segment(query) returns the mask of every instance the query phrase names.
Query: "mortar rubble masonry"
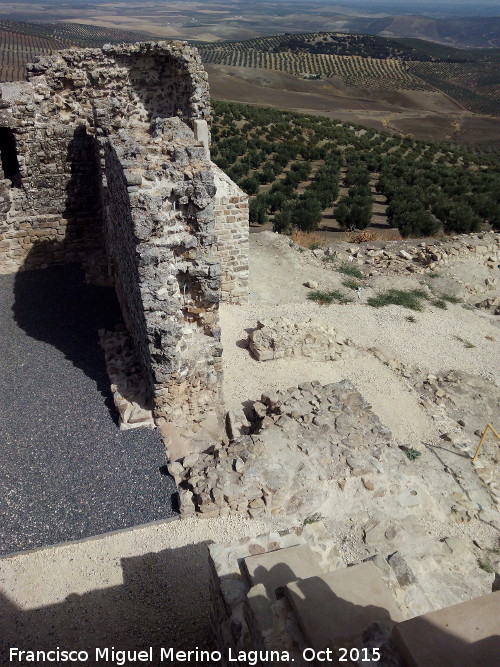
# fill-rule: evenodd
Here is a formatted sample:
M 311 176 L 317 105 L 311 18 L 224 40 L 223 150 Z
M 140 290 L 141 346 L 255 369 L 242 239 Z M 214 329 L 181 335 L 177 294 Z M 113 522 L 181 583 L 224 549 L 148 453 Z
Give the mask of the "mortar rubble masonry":
M 119 388 L 109 344 L 108 366 L 123 427 L 152 422 L 141 410 L 152 411 L 156 421 L 173 429 L 194 428 L 203 421 L 218 421 L 218 437 L 224 432 L 221 387 L 222 373 L 218 305 L 221 300 L 243 303 L 248 293 L 248 204 L 246 195 L 210 161 L 210 106 L 207 76 L 196 49 L 176 41 L 105 46 L 100 49 L 70 49 L 48 57 L 37 57 L 27 68 L 27 82 L 1 85 L 0 125 L 9 131 L 9 145 L 2 146 L 16 166 L 11 173 L 0 174 L 0 273 L 8 273 L 74 262 L 82 264 L 88 282 L 114 286 L 130 338 L 135 376 L 144 383 L 133 390 L 144 398 L 131 410 Z M 173 432 L 175 442 L 182 436 Z

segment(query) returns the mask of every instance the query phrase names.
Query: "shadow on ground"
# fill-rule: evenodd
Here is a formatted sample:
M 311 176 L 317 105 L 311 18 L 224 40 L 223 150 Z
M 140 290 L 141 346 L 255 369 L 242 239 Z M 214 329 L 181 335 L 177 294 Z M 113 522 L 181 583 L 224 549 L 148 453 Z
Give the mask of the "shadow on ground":
M 28 336 L 53 346 L 62 352 L 67 359 L 94 381 L 116 423 L 117 419 L 104 362 L 104 354 L 99 344 L 98 333 L 99 328 L 113 329 L 115 325 L 122 322 L 122 316 L 114 290 L 110 288 L 84 284 L 84 272 L 78 264 L 73 264 L 44 269 L 19 272 L 15 275 L 13 315 L 16 323 Z
M 146 650 L 153 646 L 153 661 L 146 664 L 160 665 L 160 647 L 193 650 L 197 644 L 203 650 L 215 648 L 209 625 L 209 580 L 207 546 L 205 542 L 120 560 L 124 583 L 104 588 L 79 594 L 74 593 L 57 603 L 31 609 L 22 609 L 4 594 L 0 593 L 0 621 L 3 636 L 0 640 L 0 664 L 9 663 L 9 648 L 14 647 L 24 650 L 52 650 L 58 647 L 67 650 L 80 650 L 89 652 L 89 661 L 78 663 L 92 666 L 106 661 L 95 661 L 95 649 L 109 647 L 118 650 Z M 88 586 L 85 580 L 73 583 L 67 573 L 62 573 L 61 577 L 70 590 Z M 68 571 L 80 572 L 78 564 L 68 563 Z M 30 665 L 34 662 L 13 660 L 17 665 Z M 55 664 L 38 660 L 34 664 L 42 665 Z M 162 664 L 176 664 L 176 661 L 164 660 Z M 33 585 L 43 584 L 34 578 Z M 101 561 L 94 565 L 99 570 Z M 120 664 L 109 659 L 109 664 Z M 127 660 L 124 664 L 136 664 Z M 64 571 L 64 560 L 60 564 Z
M 210 624 L 209 572 L 207 554 L 208 541 L 176 548 L 121 559 L 123 583 L 78 594 L 72 593 L 63 600 L 29 609 L 23 608 L 4 594 L 0 594 L 0 620 L 3 632 L 0 641 L 0 662 L 8 663 L 10 649 L 47 651 L 56 649 L 86 651 L 89 659 L 78 663 L 92 667 L 107 661 L 102 657 L 96 661 L 96 648 L 123 651 L 153 650 L 150 665 L 182 663 L 173 656 L 162 661 L 161 649 L 210 651 L 218 649 Z M 323 646 L 315 645 L 316 649 L 332 648 L 332 655 L 338 656 L 339 637 L 346 631 L 367 627 L 362 640 L 370 655 L 374 647 L 381 647 L 381 659 L 373 661 L 382 666 L 403 664 L 393 653 L 393 644 L 388 640 L 393 624 L 390 614 L 386 608 L 370 605 L 370 592 L 366 592 L 366 603 L 355 604 L 338 596 L 317 576 L 296 583 L 296 593 L 300 598 L 301 614 L 309 617 L 308 627 L 320 642 L 329 637 Z M 417 663 L 430 667 L 446 665 L 450 667 L 496 667 L 500 637 L 491 636 L 471 644 L 435 626 L 423 616 L 416 620 L 415 633 L 422 638 L 422 649 L 409 637 L 418 654 Z M 273 611 L 269 600 L 275 599 L 275 591 L 268 590 L 265 595 L 253 595 L 252 608 L 261 623 L 273 625 Z M 82 567 L 77 557 L 61 575 L 60 591 L 88 586 L 88 581 L 81 580 Z M 285 584 L 297 578 L 284 562 L 267 572 L 260 572 L 258 576 Z M 110 653 L 107 660 L 115 664 L 135 664 L 136 660 L 126 655 L 112 658 Z M 93 567 L 114 566 L 108 552 Z M 198 667 L 210 667 L 215 664 L 211 659 L 189 660 Z M 12 661 L 21 666 L 31 665 L 34 661 L 21 658 Z M 36 665 L 56 664 L 38 658 Z M 59 556 L 61 570 L 65 569 L 64 557 Z M 239 629 L 233 626 L 234 637 L 237 642 Z M 44 582 L 33 580 L 35 590 Z M 322 613 L 316 613 L 320 600 Z M 283 592 L 280 587 L 276 592 L 280 598 Z M 100 582 L 94 571 L 94 582 Z M 47 597 L 43 586 L 41 595 Z M 20 588 L 22 597 L 27 594 Z
M 0 509 L 3 519 L 0 529 L 0 553 L 8 553 L 82 538 L 173 516 L 172 497 L 176 490 L 174 481 L 160 472 L 167 459 L 159 432 L 148 429 L 118 430 L 103 352 L 99 346 L 98 329 L 121 321 L 121 314 L 113 290 L 84 284 L 82 271 L 76 264 L 0 276 L 0 357 L 3 363 L 0 378 L 0 440 L 2 444 L 2 474 L 0 478 Z

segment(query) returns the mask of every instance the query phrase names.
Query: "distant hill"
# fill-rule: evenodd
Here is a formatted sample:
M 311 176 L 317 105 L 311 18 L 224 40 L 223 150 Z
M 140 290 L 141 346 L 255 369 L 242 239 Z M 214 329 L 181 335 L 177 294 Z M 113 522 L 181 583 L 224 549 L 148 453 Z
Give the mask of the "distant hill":
M 339 77 L 345 85 L 380 90 L 440 90 L 470 111 L 490 115 L 500 115 L 500 49 L 460 49 L 415 39 L 397 39 L 368 35 L 320 32 L 316 33 L 287 34 L 247 40 L 197 44 L 203 61 L 208 64 L 269 69 L 285 72 L 306 78 L 326 78 Z
M 443 19 L 437 19 L 420 16 L 409 16 L 405 15 L 376 19 L 365 26 L 364 31 L 371 34 L 388 37 L 409 37 L 427 40 L 447 45 L 461 47 L 500 47 L 500 17 L 454 17 Z
M 205 63 L 210 64 L 259 68 L 284 72 L 305 78 L 340 78 L 344 85 L 377 91 L 418 90 L 436 89 L 445 93 L 465 108 L 476 113 L 500 116 L 500 48 L 484 49 L 459 49 L 413 38 L 387 38 L 372 34 L 349 34 L 337 32 L 313 32 L 309 33 L 288 33 L 239 41 L 193 42 Z M 24 79 L 26 64 L 38 55 L 49 54 L 56 50 L 73 46 L 99 47 L 108 42 L 151 41 L 152 37 L 144 33 L 73 23 L 33 23 L 0 19 L 0 81 L 13 81 Z
M 80 24 L 102 24 L 118 29 L 162 35 L 169 38 L 215 41 L 223 39 L 245 39 L 262 35 L 272 35 L 285 32 L 296 33 L 321 31 L 367 34 L 383 37 L 401 37 L 416 38 L 461 48 L 489 48 L 500 47 L 500 12 L 495 16 L 493 6 L 485 13 L 485 7 L 477 3 L 467 9 L 465 5 L 418 3 L 413 2 L 410 7 L 415 15 L 402 14 L 408 10 L 408 5 L 402 2 L 380 3 L 365 3 L 354 7 L 349 3 L 349 7 L 315 0 L 237 0 L 230 2 L 215 0 L 205 0 L 197 2 L 166 2 L 162 0 L 150 0 L 146 2 L 111 0 L 74 1 L 52 0 L 47 3 L 39 3 L 28 0 L 18 0 L 1 4 L 0 16 L 18 21 L 37 22 L 68 25 L 74 21 Z M 462 16 L 466 10 L 473 15 Z
M 285 51 L 349 56 L 352 55 L 382 59 L 392 58 L 405 61 L 438 62 L 474 62 L 484 60 L 493 60 L 500 61 L 500 48 L 492 49 L 459 49 L 430 42 L 420 39 L 404 38 L 406 39 L 387 38 L 369 34 L 348 34 L 341 32 L 326 32 L 288 33 L 280 35 L 255 38 L 240 41 L 228 40 L 224 42 L 196 43 L 199 48 L 207 47 L 213 51 L 228 45 L 233 49 L 246 49 L 269 50 L 276 53 Z

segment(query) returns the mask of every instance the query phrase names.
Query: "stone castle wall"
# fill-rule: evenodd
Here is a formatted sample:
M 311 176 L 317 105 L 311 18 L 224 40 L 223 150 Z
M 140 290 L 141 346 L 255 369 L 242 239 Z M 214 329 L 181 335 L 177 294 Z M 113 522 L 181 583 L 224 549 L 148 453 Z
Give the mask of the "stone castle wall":
M 88 281 L 113 283 L 128 327 L 142 364 L 157 416 L 171 423 L 220 418 L 221 352 L 217 310 L 220 299 L 240 301 L 247 295 L 247 197 L 210 161 L 208 124 L 211 113 L 206 75 L 196 50 L 180 42 L 161 42 L 64 51 L 28 66 L 28 82 L 2 86 L 3 97 L 0 101 L 0 147 L 5 178 L 0 181 L 0 273 L 77 261 L 83 265 Z
M 32 84 L 19 84 L 2 84 L 3 97 L 0 103 L 0 126 L 11 132 L 17 154 L 19 173 L 12 183 L 8 178 L 0 182 L 1 209 L 0 214 L 0 273 L 11 273 L 23 268 L 37 268 L 76 261 L 82 263 L 89 277 L 95 278 L 106 272 L 99 199 L 96 195 L 99 174 L 96 142 L 81 123 L 67 124 L 40 100 Z M 2 163 L 5 151 L 2 145 Z
M 221 300 L 236 303 L 246 303 L 248 296 L 248 247 L 249 239 L 248 210 L 248 197 L 219 169 L 215 167 L 214 173 L 217 190 L 214 206 L 216 245 L 217 256 L 222 267 L 221 280 Z

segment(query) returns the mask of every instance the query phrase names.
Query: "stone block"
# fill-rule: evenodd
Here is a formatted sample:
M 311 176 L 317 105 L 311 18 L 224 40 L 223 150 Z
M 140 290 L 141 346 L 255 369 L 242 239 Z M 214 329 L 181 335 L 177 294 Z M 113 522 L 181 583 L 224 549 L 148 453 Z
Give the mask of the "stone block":
M 308 646 L 316 650 L 321 650 L 328 646 L 345 646 L 356 639 L 371 625 L 376 622 L 397 622 L 403 619 L 401 613 L 375 565 L 368 562 L 334 571 L 327 574 L 297 581 L 287 585 L 286 592 Z
M 248 578 L 251 585 L 263 584 L 270 599 L 276 599 L 276 589 L 284 588 L 286 584 L 302 579 L 314 576 L 321 576 L 322 572 L 314 554 L 307 545 L 302 544 L 248 557 L 242 560 L 243 569 Z
M 392 568 L 400 586 L 406 586 L 416 582 L 415 576 L 412 571 L 406 560 L 399 552 L 395 552 L 389 559 L 389 563 Z
M 496 667 L 500 661 L 500 591 L 404 621 L 394 628 L 393 639 L 396 646 L 407 667 L 483 667 Z

